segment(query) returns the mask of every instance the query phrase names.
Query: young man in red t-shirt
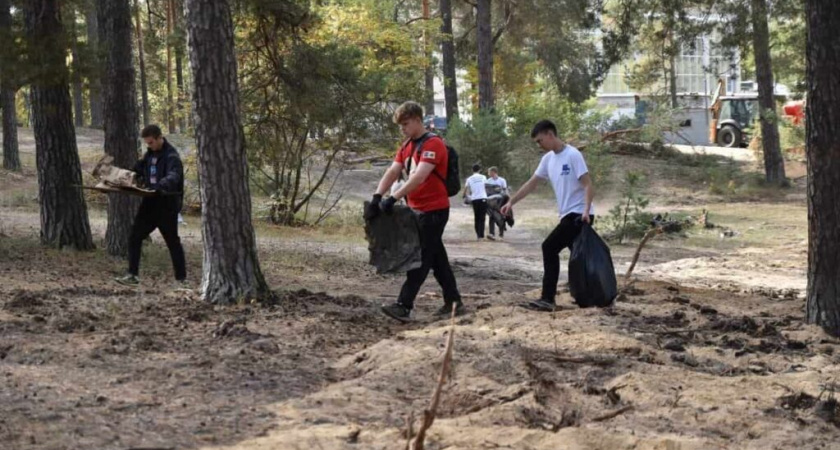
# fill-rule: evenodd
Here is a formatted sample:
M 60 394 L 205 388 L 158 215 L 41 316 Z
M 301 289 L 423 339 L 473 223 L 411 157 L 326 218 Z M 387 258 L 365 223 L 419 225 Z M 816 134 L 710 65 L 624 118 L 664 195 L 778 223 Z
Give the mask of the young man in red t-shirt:
M 402 134 L 408 139 L 397 154 L 391 166 L 383 176 L 365 212 L 365 219 L 372 220 L 381 212 L 390 215 L 396 201 L 408 196 L 408 204 L 419 218 L 422 261 L 421 267 L 407 272 L 407 279 L 403 285 L 396 303 L 382 307 L 382 311 L 390 317 L 403 322 L 409 321 L 416 297 L 430 270 L 434 270 L 434 276 L 443 289 L 444 305 L 435 314 L 439 316 L 450 316 L 454 303 L 457 315 L 463 314 L 464 309 L 442 239 L 443 232 L 449 217 L 450 204 L 445 183 L 448 161 L 448 151 L 442 139 L 434 135 L 427 136 L 423 123 L 423 108 L 415 102 L 406 102 L 397 109 L 394 115 L 394 122 L 399 124 Z M 408 180 L 388 198 L 382 198 L 400 176 L 404 169 L 408 169 Z

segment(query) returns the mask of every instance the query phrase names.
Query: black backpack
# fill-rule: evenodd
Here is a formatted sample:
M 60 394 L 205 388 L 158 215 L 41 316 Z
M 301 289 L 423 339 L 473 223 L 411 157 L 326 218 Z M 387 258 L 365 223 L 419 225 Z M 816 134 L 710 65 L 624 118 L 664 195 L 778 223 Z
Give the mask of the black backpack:
M 452 146 L 445 144 L 448 152 L 448 164 L 446 178 L 441 177 L 437 170 L 432 172 L 443 181 L 447 191 L 447 195 L 450 197 L 457 195 L 461 189 L 461 184 L 459 170 L 459 158 L 457 152 Z M 415 153 L 421 150 L 424 143 L 430 138 L 439 136 L 432 133 L 426 133 L 419 141 L 413 150 L 412 154 L 409 155 L 408 162 L 406 166 L 406 173 L 410 173 L 410 166 Z M 410 141 L 409 139 L 403 147 L 407 146 Z

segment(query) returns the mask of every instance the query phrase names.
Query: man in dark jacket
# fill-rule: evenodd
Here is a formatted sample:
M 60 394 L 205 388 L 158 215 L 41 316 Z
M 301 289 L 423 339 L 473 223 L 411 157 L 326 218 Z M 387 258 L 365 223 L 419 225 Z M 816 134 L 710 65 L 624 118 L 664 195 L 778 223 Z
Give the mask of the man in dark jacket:
M 156 191 L 157 195 L 144 198 L 136 216 L 129 243 L 129 266 L 127 275 L 116 279 L 120 284 L 133 285 L 139 284 L 138 277 L 142 243 L 155 229 L 159 230 L 165 241 L 173 263 L 175 279 L 182 283 L 186 277 L 186 267 L 184 251 L 178 235 L 178 215 L 181 209 L 184 186 L 183 173 L 183 166 L 177 151 L 162 135 L 161 129 L 156 125 L 149 125 L 142 130 L 141 136 L 148 148 L 143 158 L 136 163 L 134 169 L 146 188 Z

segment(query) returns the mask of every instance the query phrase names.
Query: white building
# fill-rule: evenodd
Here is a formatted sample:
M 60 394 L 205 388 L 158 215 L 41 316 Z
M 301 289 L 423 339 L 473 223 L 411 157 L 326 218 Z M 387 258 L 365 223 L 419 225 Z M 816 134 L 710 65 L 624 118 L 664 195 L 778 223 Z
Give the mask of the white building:
M 727 93 L 739 92 L 741 78 L 740 56 L 737 51 L 727 52 L 718 43 L 715 34 L 699 37 L 690 45 L 683 45 L 680 55 L 676 59 L 676 82 L 679 101 L 682 108 L 682 116 L 678 118 L 684 127 L 679 136 L 666 136 L 668 140 L 675 143 L 698 145 L 709 145 L 709 132 L 710 120 L 709 107 L 719 79 L 725 80 Z M 637 54 L 634 57 L 612 67 L 606 77 L 604 82 L 597 92 L 597 98 L 600 105 L 614 107 L 614 117 L 625 116 L 634 117 L 636 113 L 636 96 L 643 98 L 652 94 L 664 94 L 664 82 L 652 87 L 646 92 L 636 92 L 626 84 L 626 75 L 631 71 L 634 64 L 642 59 L 643 55 Z

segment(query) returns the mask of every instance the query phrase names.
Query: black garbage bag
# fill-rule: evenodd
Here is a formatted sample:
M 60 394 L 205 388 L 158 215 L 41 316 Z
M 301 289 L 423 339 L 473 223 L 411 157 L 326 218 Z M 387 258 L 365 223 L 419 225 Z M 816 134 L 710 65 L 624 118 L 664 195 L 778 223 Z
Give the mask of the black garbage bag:
M 371 220 L 365 220 L 365 233 L 370 255 L 369 263 L 377 268 L 377 273 L 399 273 L 418 268 L 422 265 L 422 259 L 419 230 L 419 221 L 416 215 L 409 207 L 402 205 L 395 205 L 393 213 L 388 215 L 382 213 Z M 366 208 L 369 202 L 365 202 L 364 207 Z
M 489 220 L 493 221 L 500 230 L 505 230 L 506 232 L 508 226 L 512 227 L 514 223 L 513 220 L 513 212 L 512 210 L 506 218 L 501 212 L 501 208 L 509 199 L 508 195 L 497 194 L 488 197 L 487 202 Z
M 617 295 L 617 282 L 609 247 L 592 228 L 589 224 L 584 223 L 580 233 L 575 240 L 572 247 L 568 268 L 568 273 L 570 293 L 580 308 L 593 307 L 604 307 L 611 306 Z

